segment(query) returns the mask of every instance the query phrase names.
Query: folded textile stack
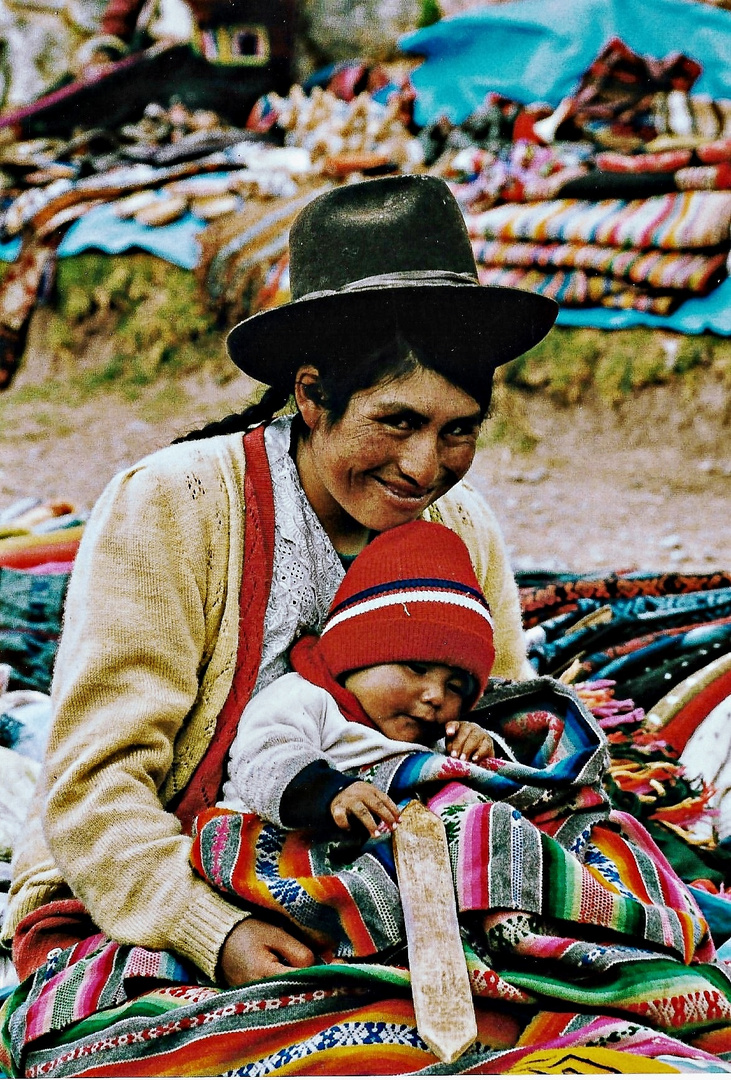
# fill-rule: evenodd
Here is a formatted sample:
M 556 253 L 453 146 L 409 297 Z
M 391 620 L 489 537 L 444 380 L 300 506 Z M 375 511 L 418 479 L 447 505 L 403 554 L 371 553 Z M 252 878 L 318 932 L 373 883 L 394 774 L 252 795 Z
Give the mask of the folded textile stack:
M 537 103 L 527 108 L 493 94 L 456 130 L 444 132 L 436 166 L 450 181 L 467 217 L 483 284 L 515 286 L 551 296 L 564 306 L 628 309 L 666 317 L 689 297 L 707 295 L 727 276 L 731 229 L 731 100 L 689 95 L 701 65 L 677 53 L 662 59 L 638 56 L 618 39 L 612 39 L 586 71 L 576 91 L 553 111 Z
M 51 674 L 61 628 L 62 609 L 68 580 L 83 529 L 84 516 L 76 513 L 72 504 L 60 500 L 50 501 L 29 497 L 11 505 L 0 513 L 0 662 L 8 666 L 4 688 L 13 691 L 25 690 L 47 693 L 50 687 Z M 11 746 L 13 742 L 5 740 L 0 720 L 0 745 Z
M 550 295 L 561 304 L 589 304 L 666 314 L 691 294 L 705 294 L 725 277 L 731 224 L 731 192 L 690 192 L 630 201 L 559 199 L 525 205 L 505 204 L 478 214 L 466 214 L 482 284 L 515 286 Z
M 708 770 L 721 764 L 714 756 L 707 760 L 700 776 L 695 755 L 692 770 L 680 761 L 687 743 L 718 707 L 731 705 L 731 572 L 700 574 L 638 572 L 597 576 L 524 572 L 517 574 L 531 662 L 539 674 L 550 674 L 573 686 L 591 708 L 607 735 L 612 760 L 606 785 L 613 804 L 639 818 L 686 882 L 703 882 L 704 896 L 724 888 L 731 878 L 731 835 L 719 826 L 729 815 L 709 816 L 709 809 L 729 802 L 728 790 L 714 790 Z M 731 932 L 731 917 L 724 926 L 727 937 Z

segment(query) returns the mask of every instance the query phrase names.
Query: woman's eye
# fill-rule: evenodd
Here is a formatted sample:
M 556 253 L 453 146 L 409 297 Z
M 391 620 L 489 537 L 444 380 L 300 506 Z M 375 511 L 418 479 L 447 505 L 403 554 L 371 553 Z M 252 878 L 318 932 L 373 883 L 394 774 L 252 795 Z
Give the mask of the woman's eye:
M 389 427 L 403 431 L 409 431 L 415 429 L 415 424 L 410 418 L 403 416 L 385 417 L 382 422 Z
M 406 666 L 413 672 L 419 675 L 424 675 L 427 670 L 427 665 L 422 663 L 414 662 L 409 662 Z
M 453 424 L 445 429 L 443 433 L 444 437 L 463 438 L 476 438 L 479 428 L 478 424 L 471 422 Z

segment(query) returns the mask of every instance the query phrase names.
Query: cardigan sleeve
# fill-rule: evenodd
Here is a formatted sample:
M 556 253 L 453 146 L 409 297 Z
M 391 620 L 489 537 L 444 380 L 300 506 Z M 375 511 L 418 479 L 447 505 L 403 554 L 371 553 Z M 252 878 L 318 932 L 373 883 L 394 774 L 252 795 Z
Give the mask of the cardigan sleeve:
M 528 661 L 526 645 L 522 624 L 518 591 L 498 522 L 494 514 L 483 498 L 467 483 L 463 481 L 438 501 L 436 508 L 444 523 L 458 534 L 468 546 L 476 575 L 490 606 L 494 624 L 495 658 L 492 675 L 512 679 L 529 679 L 535 677 L 535 672 Z
M 210 657 L 215 628 L 210 625 L 204 514 L 188 515 L 183 526 L 178 515 L 180 492 L 144 464 L 116 478 L 99 500 L 87 525 L 70 584 L 52 694 L 55 714 L 46 758 L 44 831 L 48 846 L 65 880 L 105 934 L 118 941 L 179 952 L 214 979 L 219 951 L 229 931 L 247 915 L 197 877 L 189 864 L 190 838 L 182 834 L 178 818 L 164 809 L 159 792 L 171 768 L 175 743 L 199 695 L 201 675 Z

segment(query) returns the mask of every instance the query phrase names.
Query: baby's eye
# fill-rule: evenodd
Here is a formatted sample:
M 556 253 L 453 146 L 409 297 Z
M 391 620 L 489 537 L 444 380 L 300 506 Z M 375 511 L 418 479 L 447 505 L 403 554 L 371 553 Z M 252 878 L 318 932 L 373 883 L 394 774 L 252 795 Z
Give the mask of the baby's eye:
M 462 675 L 458 675 L 450 679 L 447 684 L 447 689 L 463 698 L 467 697 L 470 687 L 470 680 Z
M 423 675 L 427 673 L 427 664 L 418 662 L 408 662 L 405 666 L 410 670 L 415 673 L 419 675 Z

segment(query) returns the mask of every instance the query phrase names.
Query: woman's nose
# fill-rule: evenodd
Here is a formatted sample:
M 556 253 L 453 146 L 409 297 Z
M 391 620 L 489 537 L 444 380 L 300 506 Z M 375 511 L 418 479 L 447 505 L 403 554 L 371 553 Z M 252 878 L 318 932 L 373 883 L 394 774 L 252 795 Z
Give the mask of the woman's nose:
M 421 488 L 430 488 L 438 478 L 440 467 L 437 438 L 427 432 L 420 432 L 414 434 L 403 447 L 399 462 L 401 472 Z

